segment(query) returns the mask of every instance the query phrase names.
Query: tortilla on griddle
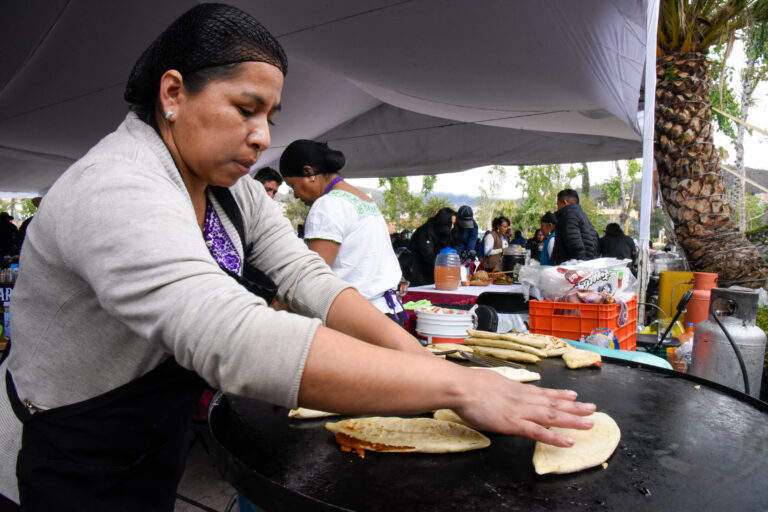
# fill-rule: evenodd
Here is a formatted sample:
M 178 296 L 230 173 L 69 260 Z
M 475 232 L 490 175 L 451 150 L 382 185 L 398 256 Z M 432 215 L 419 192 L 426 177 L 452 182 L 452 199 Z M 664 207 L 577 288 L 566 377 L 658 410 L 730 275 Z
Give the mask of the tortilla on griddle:
M 334 433 L 337 441 L 343 451 L 354 451 L 364 458 L 364 450 L 384 452 L 402 452 L 445 453 L 460 452 L 484 448 L 490 445 L 490 439 L 471 428 L 455 423 L 427 418 L 369 417 L 344 420 L 333 423 L 326 423 L 326 429 Z
M 568 368 L 574 369 L 592 366 L 601 367 L 602 363 L 602 360 L 600 355 L 593 351 L 572 348 L 561 355 Z
M 555 338 L 551 345 L 547 345 L 547 346 L 544 350 L 548 357 L 553 357 L 560 356 L 573 347 L 567 343 L 559 338 Z
M 299 408 L 295 409 L 291 409 L 288 415 L 290 418 L 301 419 L 313 419 L 338 415 L 338 413 L 327 412 L 305 408 Z
M 544 350 L 535 347 L 506 340 L 498 339 L 491 339 L 483 338 L 469 337 L 465 339 L 465 343 L 469 345 L 485 347 L 490 347 L 506 349 L 529 353 L 541 358 L 545 358 L 548 356 Z
M 533 363 L 540 361 L 540 358 L 532 354 L 525 352 L 500 348 L 475 346 L 474 353 L 478 355 L 486 355 L 502 359 L 520 362 Z
M 513 380 L 520 382 L 530 382 L 540 380 L 541 378 L 539 373 L 530 371 L 524 368 L 515 368 L 507 366 L 500 366 L 498 367 L 472 367 L 473 369 L 488 370 L 493 371 Z
M 472 353 L 472 347 L 463 344 L 453 343 L 439 343 L 437 344 L 429 344 L 426 348 L 432 352 L 441 352 L 453 350 L 457 350 Z M 447 357 L 454 359 L 465 359 L 460 353 L 456 352 L 447 355 Z
M 467 329 L 467 332 L 470 337 L 487 339 L 504 340 L 518 343 L 538 348 L 543 349 L 556 338 L 552 336 L 527 333 L 498 333 L 487 331 L 483 331 L 471 329 Z
M 595 422 L 591 430 L 582 430 L 553 427 L 551 429 L 571 437 L 575 442 L 571 447 L 563 448 L 539 442 L 536 443 L 533 458 L 534 467 L 537 474 L 546 474 L 550 473 L 561 474 L 576 472 L 602 464 L 610 457 L 618 445 L 621 435 L 620 429 L 614 420 L 606 414 L 601 412 L 596 412 L 589 416 Z

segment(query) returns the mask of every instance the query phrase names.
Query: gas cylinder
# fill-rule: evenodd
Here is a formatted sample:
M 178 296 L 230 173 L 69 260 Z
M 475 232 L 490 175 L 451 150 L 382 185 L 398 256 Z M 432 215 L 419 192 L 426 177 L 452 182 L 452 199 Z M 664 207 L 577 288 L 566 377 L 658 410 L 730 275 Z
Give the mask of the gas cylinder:
M 695 326 L 691 366 L 689 373 L 744 392 L 742 372 L 735 352 L 724 332 L 715 320 L 716 315 L 740 350 L 745 365 L 750 387 L 750 396 L 759 397 L 762 374 L 762 368 L 766 345 L 766 336 L 764 331 L 755 325 L 758 305 L 758 295 L 756 291 L 712 288 L 711 293 L 708 319 Z
M 693 293 L 686 307 L 685 318 L 685 323 L 693 323 L 695 325 L 707 319 L 709 312 L 710 290 L 716 286 L 717 277 L 717 273 L 697 272 L 693 272 Z

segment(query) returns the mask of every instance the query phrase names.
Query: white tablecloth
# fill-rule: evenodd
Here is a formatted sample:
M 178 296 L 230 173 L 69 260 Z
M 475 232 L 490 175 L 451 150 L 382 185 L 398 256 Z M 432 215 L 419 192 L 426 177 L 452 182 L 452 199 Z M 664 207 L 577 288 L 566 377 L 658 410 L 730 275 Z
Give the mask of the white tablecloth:
M 487 286 L 459 286 L 458 289 L 448 291 L 436 289 L 434 284 L 429 284 L 416 287 L 409 287 L 408 291 L 417 292 L 423 292 L 445 294 L 461 295 L 478 296 L 483 293 L 488 292 L 522 294 L 522 288 L 521 284 L 501 285 L 491 284 Z M 540 298 L 540 294 L 536 288 L 531 288 L 530 293 L 530 297 L 535 299 Z

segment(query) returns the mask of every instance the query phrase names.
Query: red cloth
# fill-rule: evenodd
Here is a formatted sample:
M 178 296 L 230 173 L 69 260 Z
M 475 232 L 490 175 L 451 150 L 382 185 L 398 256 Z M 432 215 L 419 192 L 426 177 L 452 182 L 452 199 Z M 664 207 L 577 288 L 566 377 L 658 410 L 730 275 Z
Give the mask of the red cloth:
M 416 291 L 408 291 L 401 301 L 404 303 L 412 301 L 415 302 L 426 299 L 435 304 L 446 304 L 469 305 L 474 305 L 477 300 L 476 296 L 460 294 L 456 294 L 436 293 Z

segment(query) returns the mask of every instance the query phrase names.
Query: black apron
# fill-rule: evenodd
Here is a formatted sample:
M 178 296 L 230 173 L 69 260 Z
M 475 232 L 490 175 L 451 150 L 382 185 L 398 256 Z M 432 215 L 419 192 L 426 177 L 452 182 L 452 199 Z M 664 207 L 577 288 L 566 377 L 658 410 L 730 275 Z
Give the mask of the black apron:
M 6 387 L 13 410 L 23 424 L 22 440 L 17 465 L 21 510 L 134 511 L 173 510 L 177 485 L 183 473 L 188 442 L 187 433 L 195 407 L 206 384 L 202 378 L 177 364 L 174 358 L 170 357 L 157 367 L 139 378 L 115 389 L 85 401 L 32 414 L 18 397 L 11 374 L 6 372 Z M 234 273 L 227 272 L 250 291 L 262 297 L 269 303 L 276 295 L 276 287 L 270 278 L 244 261 L 242 278 Z M 228 188 L 210 187 L 238 231 L 241 239 L 245 243 L 242 216 Z

